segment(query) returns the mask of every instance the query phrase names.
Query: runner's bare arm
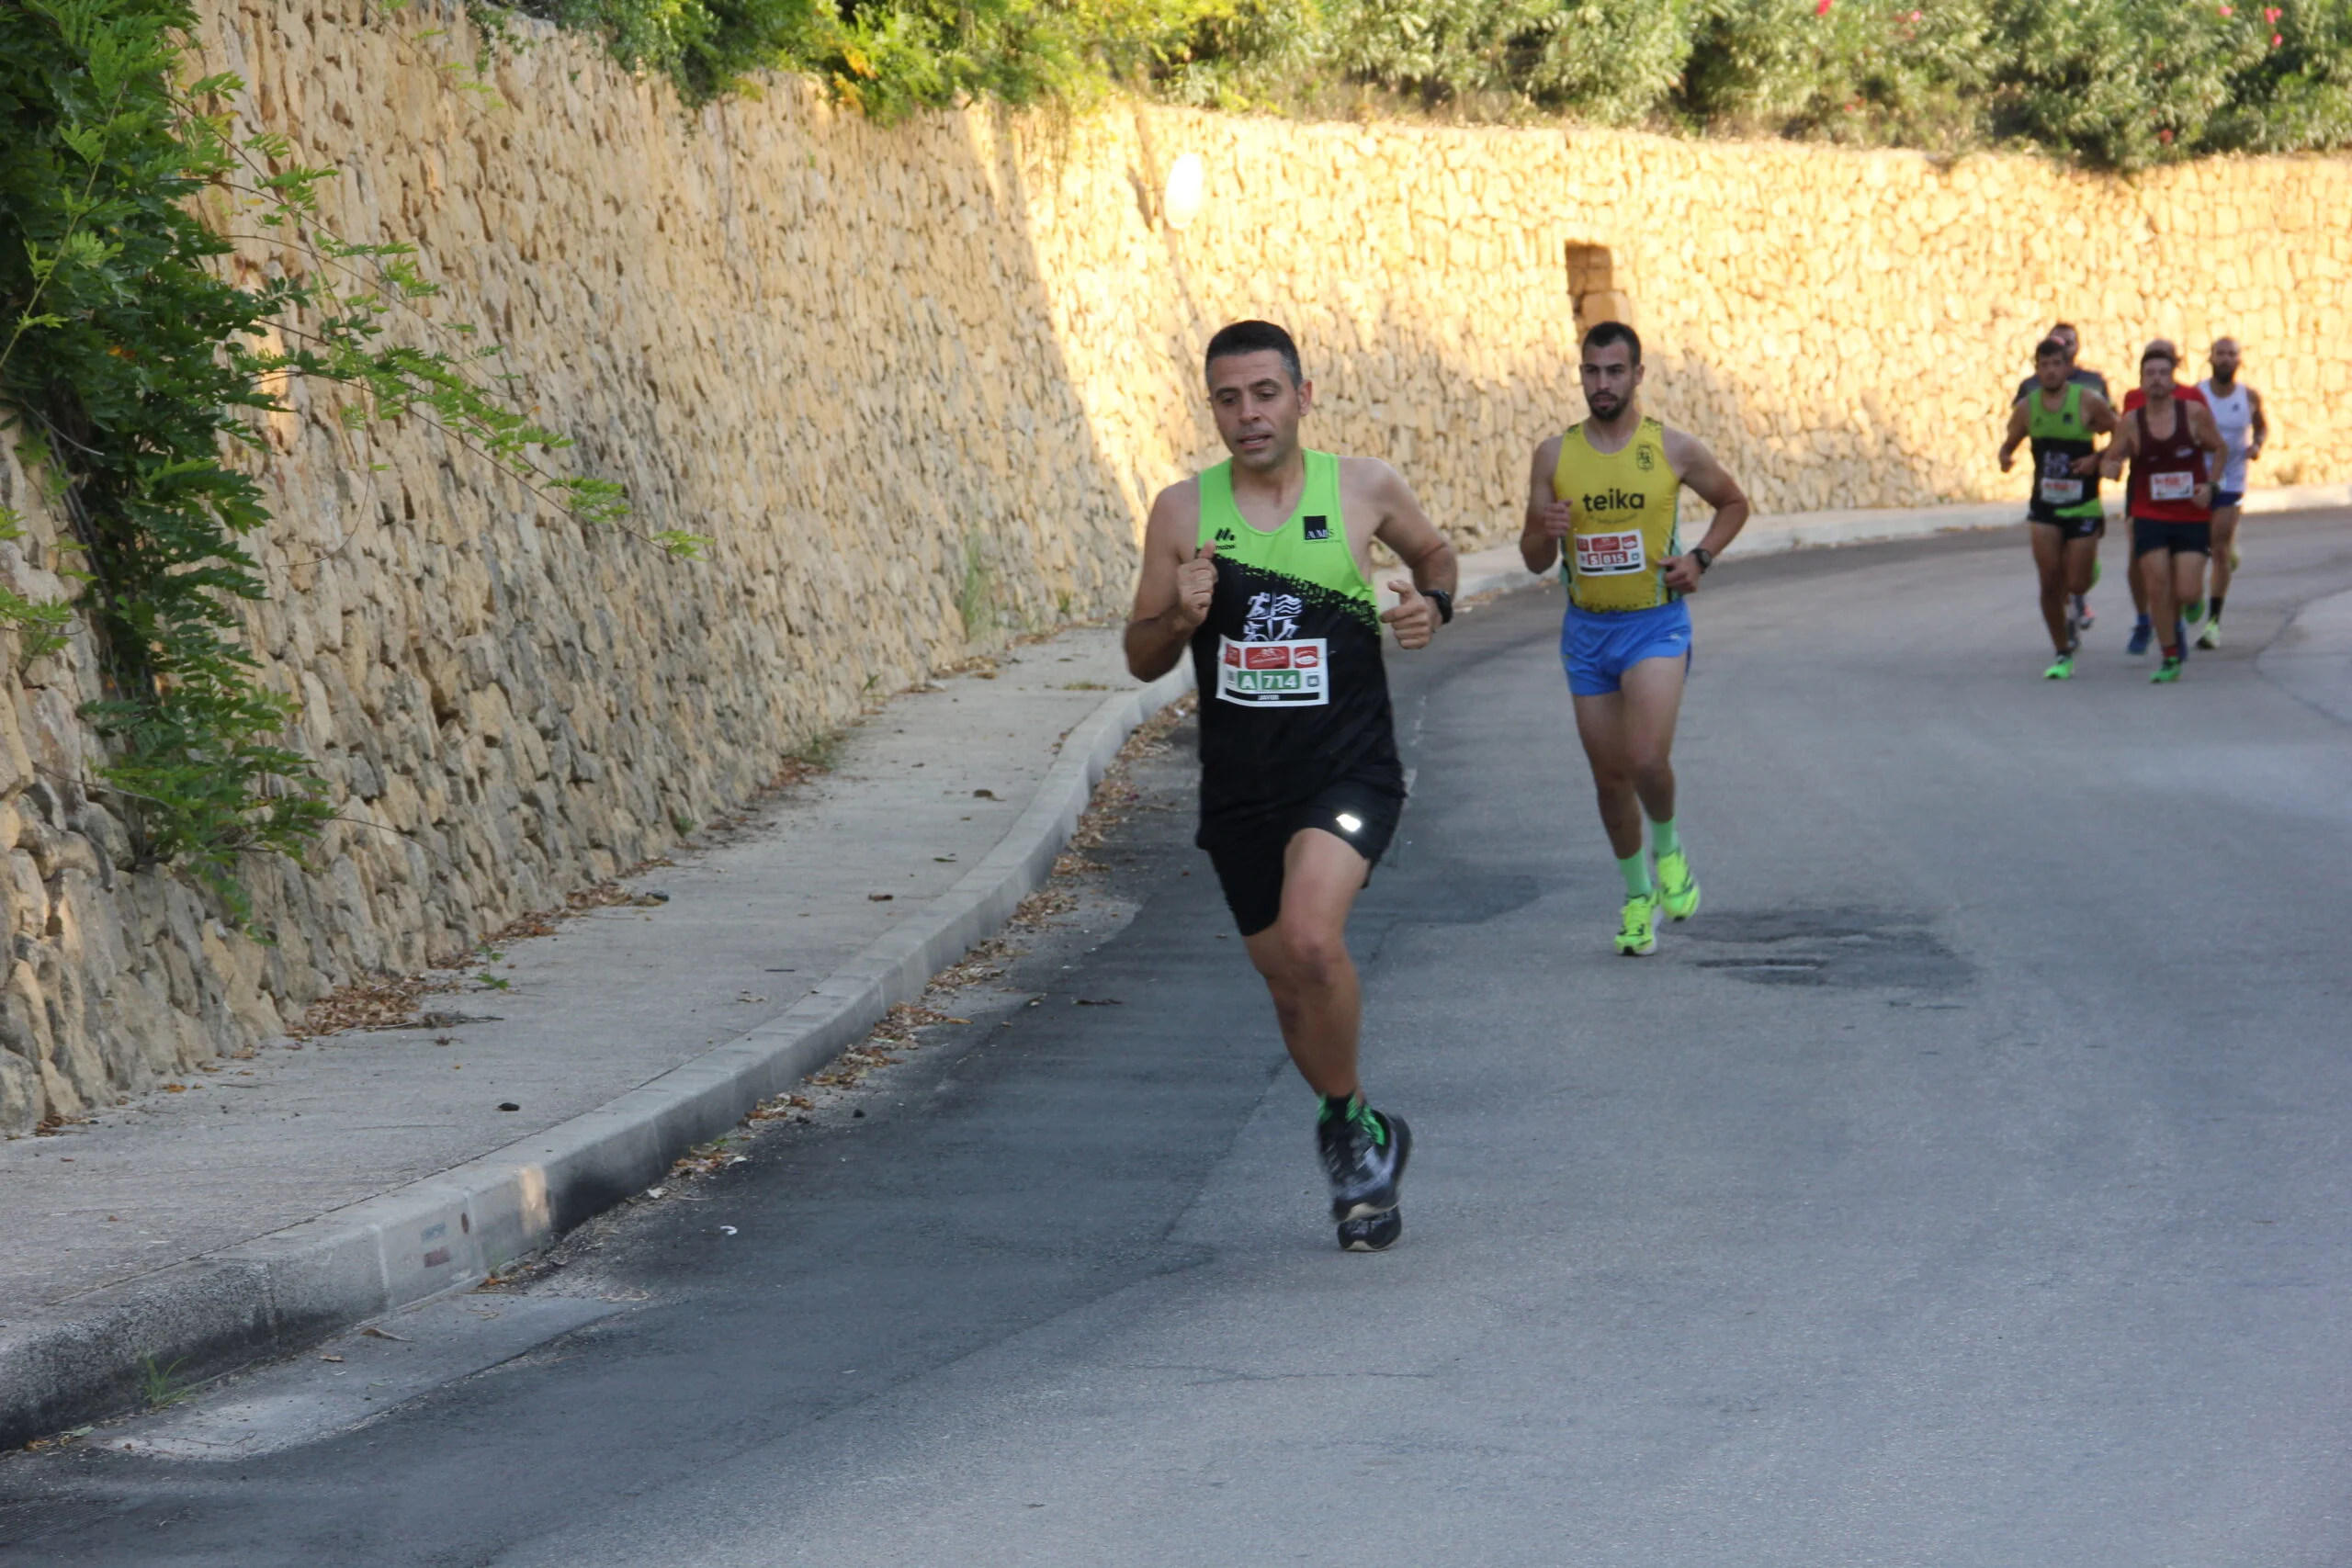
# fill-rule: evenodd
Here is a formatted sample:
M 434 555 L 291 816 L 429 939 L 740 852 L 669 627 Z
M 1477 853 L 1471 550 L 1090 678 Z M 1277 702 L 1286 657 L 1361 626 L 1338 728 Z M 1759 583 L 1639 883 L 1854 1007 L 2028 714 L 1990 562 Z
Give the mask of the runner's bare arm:
M 1573 523 L 1573 507 L 1554 494 L 1553 477 L 1557 465 L 1562 437 L 1555 434 L 1536 447 L 1530 474 L 1529 497 L 1520 544 L 1522 559 L 1531 572 L 1540 574 L 1548 571 L 1560 558 L 1560 540 L 1570 532 Z
M 2101 470 L 2107 479 L 2113 480 L 2121 474 L 2125 460 L 2136 452 L 2136 422 L 2119 421 L 2115 437 L 2099 455 Z
M 2198 504 L 2210 506 L 2216 479 L 2224 472 L 2228 459 L 2227 446 L 2209 409 L 2201 404 L 2185 402 L 2180 405 L 2188 414 L 2192 439 L 2206 455 L 2205 472 L 2208 478 L 2197 487 Z
M 1663 445 L 1668 465 L 1682 483 L 1715 510 L 1713 517 L 1700 545 L 1711 561 L 1729 547 L 1746 524 L 1752 508 L 1743 491 L 1703 444 L 1687 434 L 1668 426 L 1663 432 Z M 1698 591 L 1702 570 L 1697 560 L 1688 552 L 1665 559 L 1663 580 L 1668 588 L 1685 594 Z
M 1162 491 L 1154 502 L 1148 525 L 1134 608 L 1124 637 L 1129 671 L 1138 680 L 1152 681 L 1176 666 L 1193 631 L 1205 620 L 1215 586 L 1214 546 L 1198 547 L 1198 494 L 1195 481 L 1188 480 Z
M 2249 385 L 2247 389 L 2251 418 L 2247 456 L 2249 461 L 2257 460 L 2267 439 L 2268 428 L 2263 400 L 2258 392 Z
M 1422 596 L 1421 590 L 1435 589 L 1452 597 L 1458 581 L 1456 554 L 1443 533 L 1430 522 L 1403 479 L 1388 464 L 1374 459 L 1346 459 L 1360 490 L 1372 502 L 1379 521 L 1372 535 L 1395 553 L 1411 578 L 1390 578 L 1385 586 L 1399 595 L 1399 603 L 1380 617 L 1395 631 L 1400 648 L 1412 650 L 1428 645 L 1440 621 L 1435 605 Z
M 2016 449 L 2027 440 L 2029 430 L 2029 399 L 2021 399 L 2014 405 L 2006 434 L 1998 451 L 1999 467 L 2004 473 L 2012 469 Z
M 2119 423 L 2112 408 L 2098 394 L 2086 389 L 2081 404 L 2085 424 L 2094 434 L 2113 435 L 2119 428 Z M 2103 453 L 2096 451 L 2075 460 L 2071 470 L 2081 477 L 2098 472 L 2103 461 Z

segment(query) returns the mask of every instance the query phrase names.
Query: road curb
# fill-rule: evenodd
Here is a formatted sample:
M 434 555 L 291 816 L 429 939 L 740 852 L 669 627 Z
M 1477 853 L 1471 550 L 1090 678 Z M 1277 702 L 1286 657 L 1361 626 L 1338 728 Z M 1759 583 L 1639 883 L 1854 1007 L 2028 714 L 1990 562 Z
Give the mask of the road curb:
M 1191 688 L 1187 660 L 1157 682 L 1109 697 L 1068 734 L 1034 797 L 996 847 L 925 912 L 877 941 L 784 1013 L 599 1108 L 449 1169 L 300 1224 L 14 1319 L 0 1334 L 0 1448 L 115 1415 L 141 1402 L 151 1364 L 187 1382 L 303 1348 L 348 1325 L 469 1283 L 659 1179 L 679 1152 L 725 1133 L 761 1100 L 786 1090 L 862 1036 L 891 1006 L 920 995 L 932 977 L 1003 926 L 1023 897 L 1043 885 L 1103 773 L 1133 728 Z

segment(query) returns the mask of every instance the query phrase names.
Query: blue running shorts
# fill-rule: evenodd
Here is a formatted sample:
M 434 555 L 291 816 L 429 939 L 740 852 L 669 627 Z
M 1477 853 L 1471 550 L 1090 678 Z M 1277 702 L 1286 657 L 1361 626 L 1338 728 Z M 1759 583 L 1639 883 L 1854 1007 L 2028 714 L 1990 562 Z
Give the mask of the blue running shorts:
M 1692 649 L 1692 626 L 1686 602 L 1678 600 L 1646 610 L 1609 613 L 1584 612 L 1570 606 L 1563 622 L 1561 657 L 1571 694 L 1577 696 L 1603 695 L 1620 691 L 1623 674 L 1635 663 L 1657 658 L 1682 658 L 1688 664 Z

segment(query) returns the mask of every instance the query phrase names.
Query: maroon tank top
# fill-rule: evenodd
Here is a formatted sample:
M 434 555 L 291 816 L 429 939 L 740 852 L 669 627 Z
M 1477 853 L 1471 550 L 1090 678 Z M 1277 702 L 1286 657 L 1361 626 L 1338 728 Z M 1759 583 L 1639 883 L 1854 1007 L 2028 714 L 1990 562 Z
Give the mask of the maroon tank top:
M 2132 412 L 2138 423 L 2128 494 L 2129 512 L 2134 517 L 2167 522 L 2211 523 L 2211 511 L 2196 503 L 2196 487 L 2205 480 L 2204 455 L 2191 434 L 2186 405 L 2177 397 L 2173 400 L 2174 429 L 2164 438 L 2152 437 L 2145 406 Z

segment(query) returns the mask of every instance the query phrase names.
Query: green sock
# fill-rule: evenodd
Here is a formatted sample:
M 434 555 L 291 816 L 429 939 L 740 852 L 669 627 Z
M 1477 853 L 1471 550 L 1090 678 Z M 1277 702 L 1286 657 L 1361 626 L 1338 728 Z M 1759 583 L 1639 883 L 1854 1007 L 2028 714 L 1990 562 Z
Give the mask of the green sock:
M 1674 818 L 1651 822 L 1653 848 L 1659 856 L 1679 852 L 1681 848 Z
M 1348 1119 L 1359 1113 L 1363 1103 L 1359 1094 L 1352 1094 L 1346 1096 L 1321 1096 L 1317 1120 L 1319 1123 L 1335 1118 Z
M 1654 892 L 1647 854 L 1637 852 L 1634 856 L 1620 859 L 1618 863 L 1629 897 L 1639 897 Z
M 2184 617 L 2187 623 L 2194 625 L 2201 621 L 2204 614 L 2204 601 L 2200 599 L 2192 601 L 2187 605 Z

